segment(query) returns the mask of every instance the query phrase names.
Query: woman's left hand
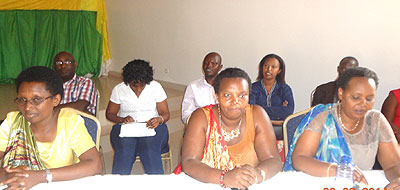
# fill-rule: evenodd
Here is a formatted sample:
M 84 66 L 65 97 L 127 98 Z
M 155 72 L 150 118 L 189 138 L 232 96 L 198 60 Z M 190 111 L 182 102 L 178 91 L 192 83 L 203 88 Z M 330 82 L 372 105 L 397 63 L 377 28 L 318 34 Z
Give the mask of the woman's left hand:
M 353 177 L 354 181 L 356 181 L 360 183 L 362 183 L 366 185 L 368 185 L 368 183 L 360 168 L 359 169 L 356 165 L 354 168 L 354 172 Z
M 29 170 L 27 166 L 22 166 L 12 169 L 5 169 L 8 174 L 8 178 L 3 181 L 1 185 L 7 185 L 8 187 L 6 188 L 7 190 L 12 189 L 20 190 L 25 189 L 29 189 L 35 185 L 41 183 L 45 177 L 44 171 L 35 171 Z
M 385 188 L 385 189 L 390 190 L 400 190 L 400 178 L 398 178 L 396 179 L 391 181 Z
M 155 129 L 162 121 L 160 117 L 153 117 L 155 118 L 151 118 L 148 122 L 147 120 L 147 127 L 151 129 Z

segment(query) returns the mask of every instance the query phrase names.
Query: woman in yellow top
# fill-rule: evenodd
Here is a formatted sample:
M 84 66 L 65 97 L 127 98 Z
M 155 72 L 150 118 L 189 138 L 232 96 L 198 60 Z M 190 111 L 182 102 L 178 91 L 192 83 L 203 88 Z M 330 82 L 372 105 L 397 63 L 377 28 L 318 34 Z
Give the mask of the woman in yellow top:
M 28 189 L 37 184 L 45 182 L 69 180 L 80 178 L 100 173 L 102 169 L 101 159 L 93 141 L 86 129 L 83 119 L 75 111 L 68 108 L 64 109 L 56 108 L 60 101 L 63 95 L 63 85 L 62 80 L 56 72 L 46 67 L 37 66 L 29 68 L 21 72 L 16 80 L 17 97 L 15 101 L 20 111 L 18 112 L 10 112 L 7 116 L 6 120 L 0 125 L 0 158 L 2 158 L 2 166 L 0 169 L 0 179 L 1 185 L 8 185 L 9 188 L 16 189 Z
M 188 127 L 184 138 L 182 150 L 182 167 L 184 172 L 188 175 L 202 182 L 219 184 L 223 187 L 239 188 L 243 189 L 253 184 L 262 182 L 278 173 L 282 168 L 282 163 L 279 156 L 276 144 L 276 140 L 271 122 L 267 114 L 263 108 L 257 105 L 248 105 L 251 82 L 249 77 L 246 72 L 238 68 L 228 68 L 221 72 L 216 78 L 214 82 L 214 87 L 217 99 L 219 104 L 197 109 L 192 115 L 188 123 Z

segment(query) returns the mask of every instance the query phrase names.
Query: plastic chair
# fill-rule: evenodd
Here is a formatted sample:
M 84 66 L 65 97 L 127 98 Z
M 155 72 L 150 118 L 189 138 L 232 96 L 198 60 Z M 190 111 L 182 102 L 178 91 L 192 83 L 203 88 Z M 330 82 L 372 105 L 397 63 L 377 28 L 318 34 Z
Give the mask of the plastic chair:
M 98 89 L 96 89 L 96 106 L 95 115 L 96 117 L 99 112 L 100 97 L 100 93 Z
M 163 163 L 169 161 L 169 168 L 170 172 L 168 173 L 171 173 L 173 169 L 172 166 L 172 152 L 168 144 L 168 147 L 165 147 L 164 150 L 162 150 L 161 158 Z M 136 157 L 136 161 L 134 162 L 140 162 L 140 157 L 139 153 Z
M 304 110 L 293 114 L 287 117 L 284 122 L 283 127 L 285 152 L 285 157 L 286 157 L 295 132 L 299 124 L 307 113 L 313 108 L 309 108 Z
M 87 129 L 89 134 L 92 138 L 95 143 L 97 149 L 100 155 L 103 166 L 103 170 L 101 174 L 105 174 L 105 166 L 104 157 L 103 153 L 102 148 L 100 145 L 101 129 L 101 125 L 98 119 L 94 116 L 90 114 L 85 113 L 78 110 L 72 109 L 77 113 L 84 119 L 84 123 Z M 73 108 L 69 108 L 67 109 L 71 109 Z
M 90 114 L 85 113 L 75 109 L 69 108 L 63 108 L 65 109 L 69 109 L 73 110 L 78 114 L 84 119 L 84 123 L 90 136 L 91 136 L 96 146 L 97 150 L 101 149 L 100 148 L 100 143 L 101 129 L 101 125 L 98 119 L 94 116 Z

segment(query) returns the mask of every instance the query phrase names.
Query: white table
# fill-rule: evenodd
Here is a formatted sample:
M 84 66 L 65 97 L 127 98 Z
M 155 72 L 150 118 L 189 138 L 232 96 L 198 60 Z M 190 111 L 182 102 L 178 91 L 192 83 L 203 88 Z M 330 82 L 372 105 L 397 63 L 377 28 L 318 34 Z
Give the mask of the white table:
M 207 190 L 212 189 L 221 190 L 220 186 L 216 184 L 208 184 L 200 182 L 182 173 L 179 175 L 131 175 L 127 176 L 113 175 L 93 176 L 71 181 L 55 182 L 48 184 L 40 184 L 32 188 L 35 190 L 50 190 L 69 189 L 76 190 L 83 189 L 87 190 L 94 189 L 111 189 L 115 190 L 126 189 L 158 189 L 162 190 L 167 189 L 182 189 L 189 190 L 196 189 Z M 249 187 L 249 190 L 264 190 L 269 189 L 280 190 L 284 190 L 288 189 L 292 190 L 307 189 L 324 190 L 324 188 L 328 188 L 329 190 L 334 187 L 334 178 L 323 178 L 315 177 L 299 172 L 281 172 L 272 178 L 260 184 L 256 184 Z M 388 183 L 382 171 L 366 171 L 364 173 L 369 183 L 368 190 L 372 188 L 375 190 L 379 188 L 382 190 Z

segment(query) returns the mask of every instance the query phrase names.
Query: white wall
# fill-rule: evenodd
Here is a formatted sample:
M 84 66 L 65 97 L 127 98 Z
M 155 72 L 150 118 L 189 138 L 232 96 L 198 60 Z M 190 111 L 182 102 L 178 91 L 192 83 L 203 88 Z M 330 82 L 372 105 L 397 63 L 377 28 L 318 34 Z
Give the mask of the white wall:
M 219 52 L 222 56 L 224 67 L 240 67 L 246 70 L 254 81 L 257 74 L 257 66 L 262 57 L 269 53 L 276 53 L 284 59 L 287 67 L 286 76 L 287 83 L 293 88 L 296 105 L 295 111 L 299 111 L 309 106 L 309 94 L 317 85 L 336 79 L 336 67 L 341 58 L 349 55 L 357 57 L 361 65 L 375 70 L 380 78 L 380 83 L 374 108 L 380 108 L 390 89 L 400 88 L 400 0 L 379 0 L 337 0 L 333 1 L 323 0 L 304 0 L 300 1 L 282 0 L 278 1 L 266 0 L 169 0 L 162 1 L 148 0 L 106 0 L 110 43 L 113 64 L 110 70 L 119 71 L 129 61 L 135 58 L 149 60 L 155 69 L 155 79 L 181 84 L 186 84 L 202 76 L 201 65 L 204 56 L 211 51 Z

